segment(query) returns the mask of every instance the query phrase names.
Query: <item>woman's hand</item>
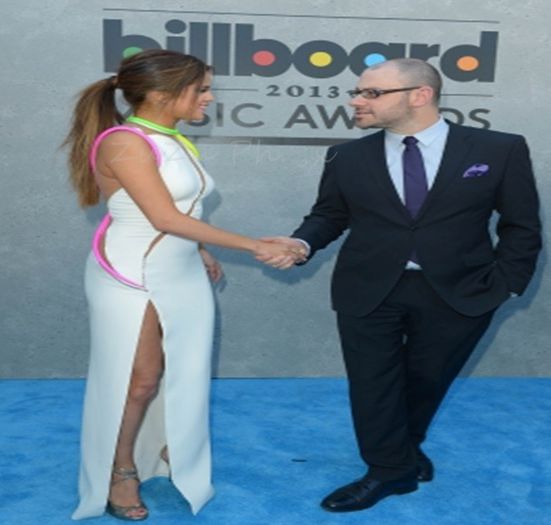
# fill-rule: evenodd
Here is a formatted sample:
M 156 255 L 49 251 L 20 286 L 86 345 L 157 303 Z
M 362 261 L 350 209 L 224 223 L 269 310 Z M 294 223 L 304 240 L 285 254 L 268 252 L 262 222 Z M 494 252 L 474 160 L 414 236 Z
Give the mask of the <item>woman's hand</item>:
M 199 253 L 201 257 L 206 270 L 209 277 L 213 283 L 218 283 L 224 274 L 222 268 L 220 264 L 202 245 L 199 249 Z
M 259 241 L 255 248 L 254 253 L 256 259 L 273 267 L 284 270 L 289 268 L 300 262 L 304 262 L 307 256 L 306 249 L 300 242 L 293 239 L 282 238 L 264 238 Z

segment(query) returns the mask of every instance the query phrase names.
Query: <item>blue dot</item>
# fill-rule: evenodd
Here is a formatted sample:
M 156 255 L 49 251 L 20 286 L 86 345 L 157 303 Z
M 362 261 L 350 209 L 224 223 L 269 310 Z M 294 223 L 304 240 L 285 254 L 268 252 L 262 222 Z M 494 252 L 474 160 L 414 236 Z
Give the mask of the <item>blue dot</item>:
M 387 60 L 385 56 L 381 54 L 377 53 L 373 53 L 368 55 L 364 58 L 364 64 L 368 67 L 381 63 Z

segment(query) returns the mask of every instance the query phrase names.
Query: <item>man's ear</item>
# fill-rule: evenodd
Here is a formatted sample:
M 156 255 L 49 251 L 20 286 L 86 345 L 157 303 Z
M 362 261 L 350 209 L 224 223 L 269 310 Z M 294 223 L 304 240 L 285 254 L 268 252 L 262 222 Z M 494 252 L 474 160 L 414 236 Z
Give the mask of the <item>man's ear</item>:
M 412 105 L 416 107 L 420 107 L 432 104 L 434 99 L 434 91 L 432 87 L 428 86 L 421 86 L 421 87 L 413 91 L 412 96 Z

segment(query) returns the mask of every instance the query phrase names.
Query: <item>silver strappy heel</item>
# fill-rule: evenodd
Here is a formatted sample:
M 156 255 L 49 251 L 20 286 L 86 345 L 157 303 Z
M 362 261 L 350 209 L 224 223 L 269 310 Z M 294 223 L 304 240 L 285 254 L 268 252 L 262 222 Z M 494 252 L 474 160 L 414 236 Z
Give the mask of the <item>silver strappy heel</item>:
M 147 507 L 140 500 L 140 505 L 124 506 L 117 505 L 108 500 L 106 508 L 106 511 L 114 517 L 121 520 L 130 521 L 141 521 L 146 519 L 149 515 Z M 117 467 L 113 469 L 113 474 L 119 478 L 111 481 L 111 486 L 128 480 L 135 480 L 139 482 L 136 468 Z M 133 511 L 143 511 L 144 514 L 132 515 Z

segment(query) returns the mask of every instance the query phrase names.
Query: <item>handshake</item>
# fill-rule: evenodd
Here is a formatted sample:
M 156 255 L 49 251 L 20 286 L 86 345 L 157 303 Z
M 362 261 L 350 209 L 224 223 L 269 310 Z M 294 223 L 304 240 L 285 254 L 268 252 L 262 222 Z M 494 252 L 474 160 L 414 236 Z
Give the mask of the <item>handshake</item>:
M 298 263 L 306 261 L 309 253 L 308 246 L 303 242 L 293 238 L 280 236 L 278 237 L 266 237 L 262 238 L 256 243 L 253 254 L 257 260 L 275 268 L 283 270 L 287 269 Z

